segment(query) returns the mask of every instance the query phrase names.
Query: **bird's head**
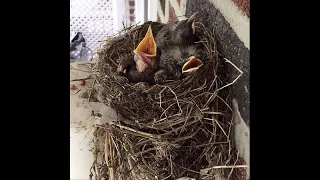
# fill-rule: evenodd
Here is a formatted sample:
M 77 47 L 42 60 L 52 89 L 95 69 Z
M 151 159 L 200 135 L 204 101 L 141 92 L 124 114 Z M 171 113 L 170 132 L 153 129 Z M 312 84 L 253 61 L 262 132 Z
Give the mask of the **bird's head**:
M 195 19 L 198 13 L 199 12 L 196 12 L 189 18 L 185 20 L 180 21 L 177 25 L 175 29 L 176 33 L 177 33 L 175 37 L 178 38 L 182 38 L 180 39 L 186 40 L 191 37 L 195 35 Z
M 123 61 L 119 62 L 117 70 L 119 72 L 125 72 L 126 68 L 130 65 L 127 61 Z
M 118 66 L 117 71 L 121 73 L 125 73 L 125 70 L 129 67 L 133 66 L 135 63 L 133 59 L 133 57 L 131 53 L 130 54 L 126 54 L 121 57 L 120 58 L 118 64 Z
M 151 26 L 150 27 L 149 25 L 148 30 L 145 36 L 134 51 L 134 59 L 136 63 L 137 69 L 139 72 L 143 72 L 148 68 L 152 68 L 155 66 L 155 62 L 157 51 L 156 45 L 152 31 Z
M 194 56 L 191 56 L 187 62 L 183 65 L 182 69 L 182 73 L 188 73 L 193 72 L 199 69 L 203 64 L 203 62 L 199 59 Z

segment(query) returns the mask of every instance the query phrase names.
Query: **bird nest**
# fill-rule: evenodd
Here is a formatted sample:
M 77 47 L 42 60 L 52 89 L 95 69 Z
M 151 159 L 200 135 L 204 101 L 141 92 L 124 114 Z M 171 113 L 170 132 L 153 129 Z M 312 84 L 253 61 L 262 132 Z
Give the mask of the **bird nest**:
M 199 43 L 203 44 L 204 53 L 202 58 L 203 64 L 197 71 L 179 80 L 169 82 L 163 85 L 140 83 L 129 83 L 121 78 L 117 72 L 118 60 L 135 49 L 146 33 L 150 24 L 155 36 L 165 24 L 153 22 L 147 22 L 142 25 L 126 28 L 116 36 L 108 38 L 98 54 L 98 60 L 93 69 L 94 82 L 100 86 L 95 86 L 90 93 L 90 101 L 100 101 L 110 106 L 122 117 L 115 121 L 97 126 L 95 134 L 96 138 L 96 160 L 91 169 L 91 177 L 98 179 L 175 179 L 182 177 L 189 177 L 197 179 L 214 179 L 218 176 L 231 177 L 238 159 L 238 154 L 235 149 L 232 139 L 232 111 L 230 104 L 229 87 L 239 78 L 242 73 L 237 67 L 218 53 L 213 31 L 208 29 L 202 23 L 196 23 L 196 34 L 200 39 Z M 241 73 L 237 78 L 227 80 L 228 71 L 226 67 L 236 68 Z M 99 161 L 99 153 L 101 156 Z

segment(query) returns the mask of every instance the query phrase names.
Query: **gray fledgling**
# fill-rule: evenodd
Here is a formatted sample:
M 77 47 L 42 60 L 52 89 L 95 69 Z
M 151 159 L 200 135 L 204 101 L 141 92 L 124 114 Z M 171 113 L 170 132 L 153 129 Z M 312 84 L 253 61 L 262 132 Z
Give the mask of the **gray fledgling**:
M 168 46 L 162 50 L 159 63 L 159 69 L 154 75 L 155 83 L 158 84 L 163 84 L 167 82 L 169 80 L 178 80 L 180 79 L 183 72 L 184 71 L 186 71 L 191 68 L 195 68 L 201 65 L 202 65 L 202 61 L 199 59 L 202 59 L 202 55 L 203 51 L 201 46 L 200 44 L 197 44 L 193 45 L 184 45 L 176 46 L 178 45 Z M 194 55 L 194 58 L 190 58 L 193 57 Z M 197 69 L 192 69 L 195 70 Z
M 156 41 L 157 46 L 160 50 L 165 46 L 186 44 L 192 44 L 198 39 L 195 35 L 195 19 L 198 12 L 196 12 L 189 18 L 185 20 L 175 22 L 171 22 L 169 23 L 164 27 L 160 30 L 155 38 L 155 43 Z

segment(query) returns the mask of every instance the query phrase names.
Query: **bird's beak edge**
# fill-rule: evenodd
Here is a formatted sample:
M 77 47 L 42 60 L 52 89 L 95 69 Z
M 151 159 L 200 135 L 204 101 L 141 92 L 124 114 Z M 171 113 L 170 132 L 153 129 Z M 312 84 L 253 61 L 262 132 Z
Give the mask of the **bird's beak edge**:
M 191 15 L 187 22 L 190 23 L 190 22 L 193 24 L 191 24 L 193 32 L 194 35 L 195 33 L 195 19 L 198 13 L 199 12 L 195 12 L 192 16 Z
M 203 62 L 199 59 L 194 56 L 191 56 L 187 62 L 183 65 L 182 69 L 182 73 L 193 72 L 199 69 L 203 64 Z
M 156 45 L 152 31 L 151 25 L 150 27 L 149 25 L 148 30 L 145 36 L 134 51 L 134 53 L 137 53 L 142 54 L 147 57 L 155 57 L 156 55 Z

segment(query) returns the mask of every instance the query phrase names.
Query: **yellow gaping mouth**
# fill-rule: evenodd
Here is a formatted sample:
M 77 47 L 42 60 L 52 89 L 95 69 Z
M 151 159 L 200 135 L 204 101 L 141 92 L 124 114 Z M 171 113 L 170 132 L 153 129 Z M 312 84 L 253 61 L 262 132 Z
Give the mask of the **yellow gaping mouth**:
M 150 27 L 149 25 L 148 30 L 145 36 L 134 51 L 134 53 L 137 53 L 142 54 L 147 57 L 152 57 L 156 56 L 156 45 L 152 31 L 151 26 Z
M 203 64 L 203 63 L 199 58 L 198 60 L 195 56 L 191 56 L 187 62 L 183 65 L 182 69 L 182 73 L 192 72 L 198 70 Z

